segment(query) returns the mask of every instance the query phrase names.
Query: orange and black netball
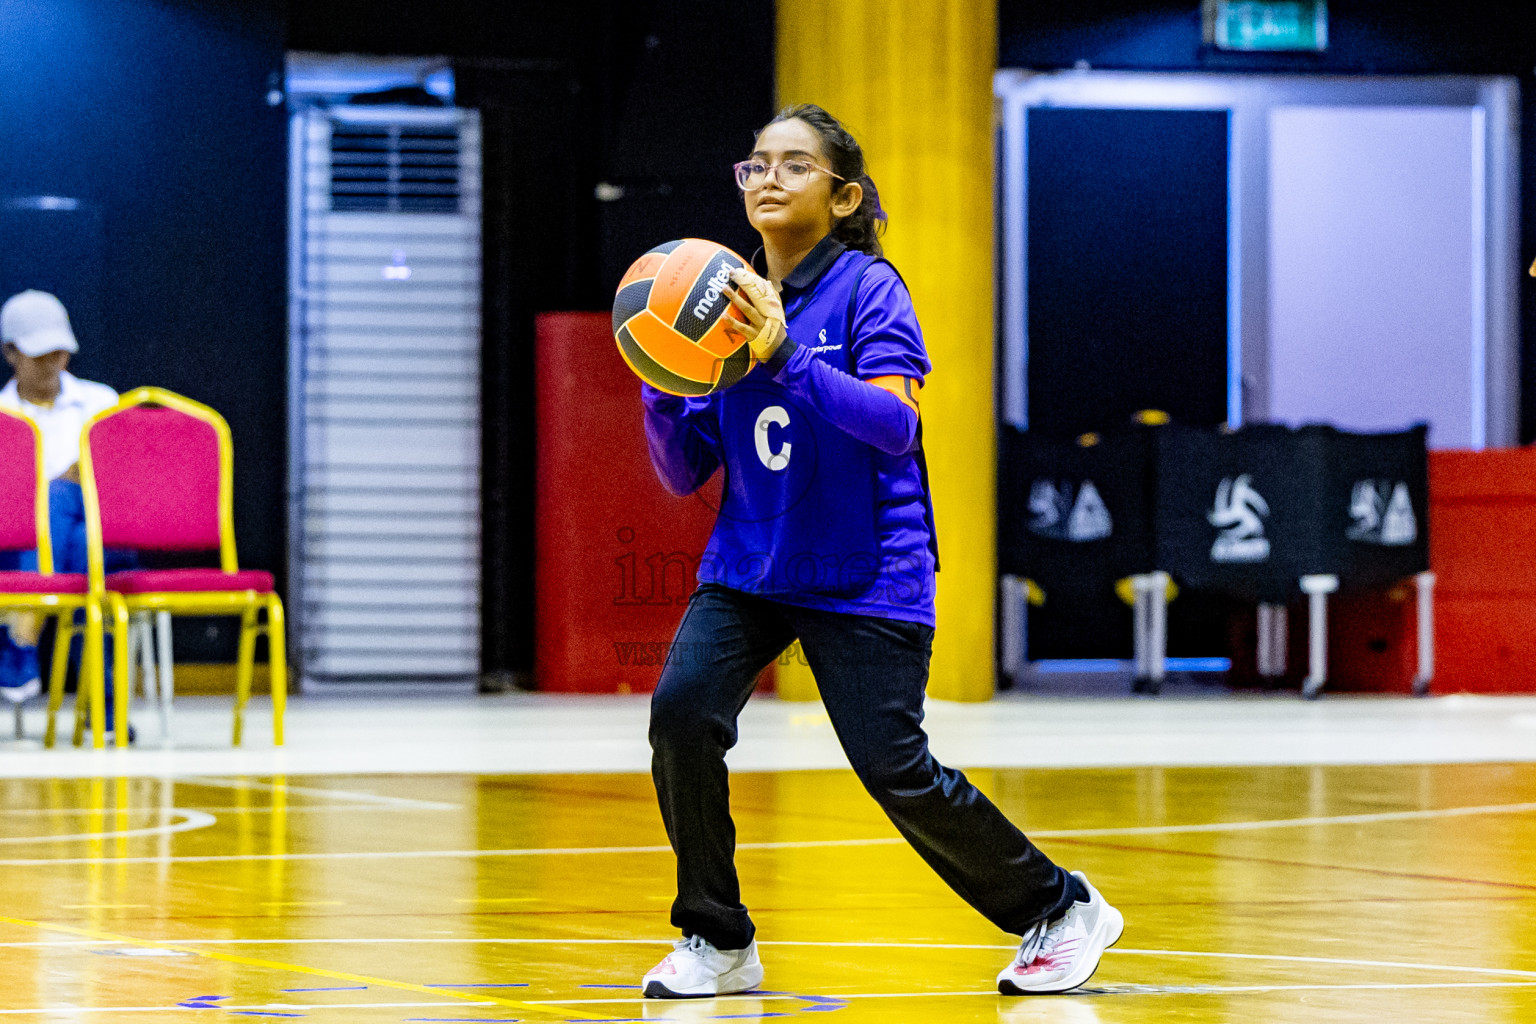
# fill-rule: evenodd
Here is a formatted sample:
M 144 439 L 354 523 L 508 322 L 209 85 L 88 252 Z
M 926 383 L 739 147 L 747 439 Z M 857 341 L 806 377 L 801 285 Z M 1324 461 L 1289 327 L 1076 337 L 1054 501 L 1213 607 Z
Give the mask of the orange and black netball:
M 714 242 L 700 239 L 682 239 L 659 245 L 638 258 L 621 280 L 613 307 L 613 332 L 622 358 L 641 379 L 661 390 L 679 396 L 703 396 L 734 384 L 753 368 L 751 353 L 740 334 L 726 331 L 730 322 L 745 322 L 725 293 L 731 270 L 747 265 L 740 255 Z

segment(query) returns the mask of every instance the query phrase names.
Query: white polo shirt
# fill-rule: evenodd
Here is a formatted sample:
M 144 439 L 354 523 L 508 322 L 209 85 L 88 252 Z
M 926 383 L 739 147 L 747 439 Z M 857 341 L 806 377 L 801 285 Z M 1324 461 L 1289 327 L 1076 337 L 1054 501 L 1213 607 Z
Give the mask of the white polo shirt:
M 79 460 L 80 438 L 84 425 L 98 413 L 117 404 L 118 394 L 112 388 L 100 383 L 82 380 L 65 371 L 61 373 L 59 394 L 50 407 L 39 406 L 20 400 L 14 378 L 0 389 L 0 406 L 21 411 L 37 423 L 42 437 L 45 475 L 50 480 L 56 479 Z

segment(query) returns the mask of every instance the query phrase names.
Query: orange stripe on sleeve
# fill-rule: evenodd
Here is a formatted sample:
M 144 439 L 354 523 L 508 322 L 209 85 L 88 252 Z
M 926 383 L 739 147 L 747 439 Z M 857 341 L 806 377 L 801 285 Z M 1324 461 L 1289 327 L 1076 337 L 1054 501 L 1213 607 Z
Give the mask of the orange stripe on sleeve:
M 888 375 L 868 379 L 869 383 L 888 391 L 897 397 L 915 412 L 919 412 L 918 405 L 922 385 L 911 378 L 899 375 Z

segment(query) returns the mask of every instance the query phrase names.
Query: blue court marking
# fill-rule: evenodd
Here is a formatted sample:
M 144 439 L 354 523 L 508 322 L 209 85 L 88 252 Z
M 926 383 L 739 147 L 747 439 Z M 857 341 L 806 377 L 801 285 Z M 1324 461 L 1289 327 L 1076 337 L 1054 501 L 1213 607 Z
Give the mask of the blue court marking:
M 773 1017 L 782 1017 L 793 1016 L 797 1014 L 786 1012 L 764 1012 L 766 1013 L 714 1015 L 708 1019 L 759 1019 Z
M 218 1009 L 217 1003 L 232 998 L 228 996 L 206 995 L 191 998 L 177 1004 L 181 1008 L 204 1009 Z
M 1032 663 L 1031 668 L 1038 674 L 1081 673 L 1085 674 L 1127 672 L 1132 670 L 1134 664 L 1129 660 L 1106 659 L 1046 659 Z M 1214 657 L 1209 658 L 1192 657 L 1188 658 L 1165 658 L 1165 669 L 1172 672 L 1228 672 L 1231 667 L 1230 659 Z
M 404 1019 L 411 1024 L 415 1022 L 431 1022 L 431 1024 L 518 1024 L 523 1019 L 517 1018 L 500 1018 L 496 1019 L 486 1018 L 408 1018 Z
M 280 990 L 284 993 L 301 993 L 316 992 L 339 991 L 353 991 L 366 990 L 369 986 L 347 986 L 343 987 L 294 988 Z
M 257 1017 L 298 1018 L 307 1016 L 306 1014 L 292 1013 L 257 1011 L 238 1011 L 232 1010 L 228 1011 L 231 1015 Z
M 529 987 L 529 983 L 464 983 L 462 984 L 449 984 L 429 985 L 425 987 L 440 989 L 466 989 L 499 988 Z

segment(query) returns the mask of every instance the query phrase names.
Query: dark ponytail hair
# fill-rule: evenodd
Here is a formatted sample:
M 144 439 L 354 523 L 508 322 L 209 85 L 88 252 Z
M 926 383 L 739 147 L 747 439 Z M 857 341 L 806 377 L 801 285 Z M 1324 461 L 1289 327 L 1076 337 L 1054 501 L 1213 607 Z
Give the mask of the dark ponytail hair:
M 857 183 L 863 188 L 863 199 L 854 212 L 838 220 L 831 233 L 848 248 L 877 256 L 884 255 L 878 236 L 883 232 L 887 216 L 881 205 L 878 192 L 866 169 L 863 152 L 858 142 L 837 119 L 820 106 L 806 103 L 789 106 L 780 111 L 768 124 L 798 119 L 810 126 L 817 134 L 832 171 L 849 183 Z

